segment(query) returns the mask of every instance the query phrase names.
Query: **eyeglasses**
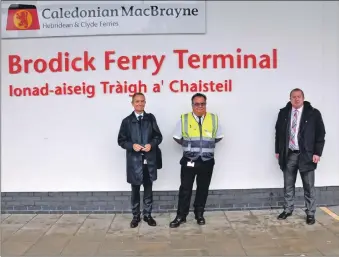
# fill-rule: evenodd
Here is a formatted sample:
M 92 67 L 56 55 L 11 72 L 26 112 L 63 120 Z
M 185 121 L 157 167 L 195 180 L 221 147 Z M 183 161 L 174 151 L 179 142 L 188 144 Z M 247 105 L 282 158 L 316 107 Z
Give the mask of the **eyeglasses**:
M 193 103 L 193 106 L 198 107 L 202 107 L 206 106 L 206 103 Z

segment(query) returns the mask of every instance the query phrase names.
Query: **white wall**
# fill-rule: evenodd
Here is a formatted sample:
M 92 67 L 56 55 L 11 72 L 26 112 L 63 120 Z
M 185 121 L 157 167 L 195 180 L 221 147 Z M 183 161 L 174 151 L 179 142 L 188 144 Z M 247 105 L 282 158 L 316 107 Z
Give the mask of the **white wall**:
M 303 88 L 307 99 L 322 112 L 327 132 L 324 154 L 316 174 L 316 186 L 339 185 L 338 141 L 339 119 L 335 111 L 339 109 L 338 69 L 339 21 L 339 2 L 240 2 L 207 1 L 207 33 L 203 35 L 116 36 L 59 38 L 15 40 L 3 40 L 1 57 L 2 75 L 2 134 L 1 185 L 2 191 L 109 191 L 130 190 L 130 185 L 126 183 L 125 168 L 125 152 L 117 144 L 117 135 L 121 120 L 131 112 L 130 98 L 125 94 L 104 95 L 99 92 L 95 98 L 89 99 L 83 96 L 9 97 L 7 85 L 40 85 L 46 82 L 53 84 L 65 82 L 74 83 L 85 81 L 98 84 L 102 80 L 142 80 L 150 84 L 160 80 L 184 79 L 190 81 L 201 79 L 217 81 L 227 79 L 233 79 L 233 93 L 208 93 L 208 110 L 218 114 L 226 135 L 217 149 L 215 170 L 210 189 L 254 188 L 283 187 L 283 178 L 274 155 L 274 126 L 279 109 L 287 103 L 290 89 L 297 87 Z M 164 168 L 159 171 L 159 178 L 154 186 L 154 190 L 175 190 L 179 188 L 181 147 L 172 140 L 172 132 L 181 113 L 190 111 L 190 98 L 193 93 L 172 94 L 165 86 L 160 94 L 147 93 L 147 111 L 155 114 L 164 137 L 161 147 L 164 155 Z M 273 47 L 278 49 L 279 65 L 277 70 L 228 70 L 178 70 L 172 50 L 186 48 L 195 53 L 234 53 L 239 46 L 244 52 L 260 54 L 270 52 Z M 8 54 L 18 54 L 25 58 L 54 57 L 57 51 L 67 51 L 72 55 L 80 55 L 85 49 L 97 58 L 98 69 L 94 72 L 82 72 L 8 75 Z M 118 54 L 167 54 L 167 59 L 161 72 L 156 76 L 150 76 L 150 70 L 130 71 L 103 71 L 103 53 L 107 50 L 116 50 Z

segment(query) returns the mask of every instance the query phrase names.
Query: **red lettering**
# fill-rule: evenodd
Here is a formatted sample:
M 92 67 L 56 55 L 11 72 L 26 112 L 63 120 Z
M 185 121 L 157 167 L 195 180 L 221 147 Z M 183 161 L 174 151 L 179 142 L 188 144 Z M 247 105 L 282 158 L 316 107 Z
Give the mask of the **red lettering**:
M 200 68 L 205 69 L 223 69 L 227 68 L 231 69 L 235 68 L 239 69 L 243 68 L 248 69 L 246 68 L 258 69 L 256 68 L 265 69 L 276 69 L 278 65 L 277 49 L 272 49 L 272 53 L 263 54 L 258 56 L 255 54 L 242 54 L 242 48 L 236 48 L 236 54 L 223 53 L 221 54 L 191 54 L 187 49 L 179 50 L 173 50 L 173 53 L 177 54 L 178 62 L 178 67 L 181 69 L 187 68 L 196 69 Z
M 231 92 L 232 90 L 232 80 L 230 79 L 231 80 L 226 80 L 222 82 L 206 81 L 198 80 L 197 82 L 193 82 L 189 83 L 184 81 L 185 80 L 172 80 L 169 84 L 170 91 L 175 93 L 184 92 Z
M 45 85 L 38 87 L 40 86 L 27 87 L 27 86 L 20 88 L 22 87 L 14 87 L 13 85 L 9 85 L 9 94 L 11 97 L 16 96 L 16 97 L 25 96 L 48 96 L 49 92 L 49 84 L 47 83 L 43 84 Z
M 46 83 L 40 86 L 38 85 L 30 86 L 16 87 L 12 85 L 9 85 L 9 94 L 11 97 L 32 96 L 38 96 L 59 95 L 84 95 L 90 98 L 95 97 L 96 92 L 95 85 L 91 84 L 87 84 L 83 81 L 81 85 L 74 85 L 68 84 L 64 82 L 60 85 L 58 85 L 53 88 L 50 87 L 49 83 Z
M 154 61 L 154 65 L 155 63 L 156 68 L 154 72 L 152 72 L 152 75 L 157 75 L 160 71 L 165 59 L 165 55 L 161 55 L 160 59 L 157 59 L 159 58 L 155 55 L 151 55 L 153 56 L 148 56 L 151 57 Z
M 58 52 L 56 57 L 49 59 L 38 58 L 34 60 L 35 59 L 23 59 L 17 55 L 9 55 L 8 59 L 9 61 L 9 74 L 17 74 L 22 72 L 27 73 L 35 72 L 39 73 L 43 73 L 47 71 L 54 72 L 63 72 L 76 71 L 78 72 L 83 71 L 96 70 L 94 63 L 95 57 L 89 56 L 88 51 L 84 51 L 83 56 L 71 57 L 70 57 L 68 52 L 62 53 L 63 52 Z
M 58 52 L 58 54 L 56 58 L 52 58 L 49 63 L 49 68 L 51 71 L 52 72 L 62 72 L 63 68 L 62 70 L 62 53 L 60 52 Z M 65 69 L 67 70 L 69 69 L 69 65 L 67 62 L 65 65 Z M 65 55 L 67 57 L 70 55 L 66 52 Z M 55 68 L 55 63 L 58 66 L 56 67 Z
M 9 58 L 9 73 L 12 74 L 17 74 L 21 72 L 22 68 L 20 64 L 21 59 L 20 56 L 16 55 L 9 55 L 8 60 Z
M 102 87 L 104 95 L 105 94 L 124 94 L 128 93 L 131 97 L 134 93 L 139 92 L 147 93 L 147 85 L 140 80 L 138 80 L 137 83 L 130 83 L 127 81 L 122 82 L 124 83 L 120 83 L 118 80 L 116 84 L 115 84 L 108 81 L 101 81 L 100 84 Z
M 92 70 L 96 70 L 96 69 L 93 63 L 95 59 L 94 57 L 90 57 L 89 59 L 89 56 L 88 51 L 85 51 L 84 54 L 84 69 L 85 71 Z
M 104 56 L 105 62 L 105 70 L 110 70 L 110 63 L 114 63 L 115 61 L 114 59 L 110 59 L 110 55 L 114 55 L 115 53 L 115 51 L 106 51 Z
M 126 56 L 120 56 L 117 61 L 117 66 L 122 70 L 128 70 L 130 67 L 128 65 L 130 62 L 129 58 Z M 136 62 L 133 58 L 132 61 L 132 69 L 136 70 Z M 127 66 L 124 66 L 125 65 Z
M 195 54 L 193 54 L 189 56 L 188 59 L 188 63 L 190 67 L 195 69 L 200 68 L 200 59 L 199 55 Z M 196 63 L 198 64 L 195 64 Z
M 55 90 L 51 90 L 50 93 L 54 93 L 56 95 L 74 95 L 72 94 L 79 95 L 84 95 L 88 97 L 89 98 L 94 98 L 96 93 L 95 86 L 91 84 L 86 84 L 86 82 L 82 82 L 82 85 L 71 85 L 64 82 L 62 85 L 59 85 L 55 87 Z
M 175 89 L 174 85 L 175 87 L 175 83 L 176 85 L 179 81 L 178 80 L 174 80 L 169 83 L 169 87 L 172 92 L 177 93 L 180 91 L 176 89 Z
M 161 55 L 160 57 L 156 55 L 136 55 L 128 56 L 124 55 L 120 56 L 115 59 L 110 56 L 115 54 L 115 51 L 106 51 L 105 54 L 105 70 L 110 70 L 110 64 L 112 63 L 116 63 L 117 68 L 121 70 L 135 70 L 139 68 L 144 69 L 144 70 L 148 69 L 150 65 L 154 65 L 155 67 L 154 72 L 153 70 L 152 75 L 157 75 L 160 71 L 162 66 L 165 59 L 165 55 Z
M 178 54 L 178 59 L 179 65 L 178 65 L 180 69 L 183 69 L 184 67 L 184 58 L 183 54 L 186 53 L 190 52 L 187 50 L 174 50 L 173 52 L 177 54 Z
M 79 57 L 77 57 L 73 59 L 71 63 L 71 66 L 74 71 L 78 71 L 78 72 L 82 71 L 82 68 L 81 67 L 77 67 L 77 64 L 75 64 L 79 61 L 81 61 L 81 58 Z
M 272 56 L 273 62 L 273 68 L 276 69 L 278 65 L 278 62 L 277 49 L 273 49 L 273 58 Z
M 103 86 L 103 93 L 106 94 L 108 93 L 108 90 L 110 82 L 108 81 L 103 81 L 99 83 Z
M 39 73 L 42 73 L 46 71 L 47 67 L 47 62 L 43 59 L 38 59 L 33 63 L 34 69 L 35 70 Z M 40 69 L 39 66 L 42 66 Z M 25 67 L 26 69 L 26 66 Z

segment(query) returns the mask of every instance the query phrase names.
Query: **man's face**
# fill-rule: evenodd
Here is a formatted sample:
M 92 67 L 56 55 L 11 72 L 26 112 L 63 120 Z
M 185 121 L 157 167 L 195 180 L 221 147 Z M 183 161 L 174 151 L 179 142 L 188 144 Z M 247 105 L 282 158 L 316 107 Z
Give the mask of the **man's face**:
M 302 92 L 300 91 L 296 91 L 292 92 L 292 93 L 290 97 L 290 100 L 293 107 L 297 109 L 301 107 L 302 106 L 304 102 L 304 98 Z
M 193 100 L 192 106 L 194 114 L 198 115 L 196 116 L 201 116 L 205 115 L 206 111 L 206 102 L 204 97 L 195 97 Z
M 134 110 L 138 113 L 142 113 L 144 111 L 145 105 L 146 104 L 145 97 L 141 95 L 136 95 L 138 96 L 135 96 L 133 101 L 132 104 L 134 108 Z

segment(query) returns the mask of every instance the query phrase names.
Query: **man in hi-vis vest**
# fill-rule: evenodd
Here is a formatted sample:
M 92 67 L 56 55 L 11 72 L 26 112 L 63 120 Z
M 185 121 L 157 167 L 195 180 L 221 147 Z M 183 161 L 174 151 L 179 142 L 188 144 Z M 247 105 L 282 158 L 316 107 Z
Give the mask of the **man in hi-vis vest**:
M 179 190 L 179 196 L 177 214 L 176 218 L 170 223 L 170 227 L 173 228 L 180 226 L 181 223 L 185 223 L 189 210 L 192 192 L 192 188 L 194 183 L 195 177 L 197 177 L 197 183 L 196 194 L 194 204 L 194 214 L 198 224 L 205 225 L 205 220 L 203 216 L 213 170 L 215 162 L 214 159 L 214 152 L 216 143 L 220 141 L 223 137 L 217 115 L 206 112 L 206 96 L 197 92 L 191 99 L 193 112 L 181 115 L 181 119 L 178 121 L 173 138 L 177 142 L 183 147 L 183 156 L 180 161 L 181 167 L 181 184 Z

